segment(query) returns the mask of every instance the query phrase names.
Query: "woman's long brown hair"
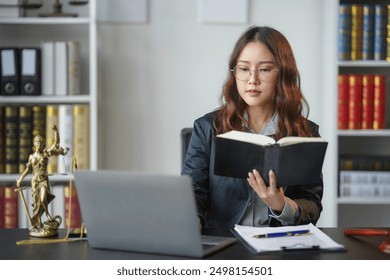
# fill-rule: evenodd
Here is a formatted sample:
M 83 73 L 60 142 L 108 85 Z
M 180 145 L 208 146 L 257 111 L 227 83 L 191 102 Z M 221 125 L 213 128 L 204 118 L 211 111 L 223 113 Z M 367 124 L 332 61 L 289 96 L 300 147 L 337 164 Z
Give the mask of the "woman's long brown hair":
M 258 41 L 266 45 L 275 58 L 275 61 L 279 69 L 274 102 L 278 117 L 277 131 L 275 135 L 276 140 L 286 136 L 312 136 L 307 119 L 309 111 L 309 106 L 301 91 L 299 74 L 291 47 L 285 36 L 273 28 L 253 26 L 249 28 L 238 40 L 232 53 L 229 62 L 229 69 L 233 69 L 237 62 L 239 56 L 246 45 L 250 42 Z M 237 90 L 236 79 L 230 70 L 230 75 L 224 84 L 221 96 L 222 105 L 217 112 L 214 121 L 214 127 L 217 134 L 226 132 L 232 130 L 245 130 L 244 124 L 248 125 L 244 117 L 244 113 L 247 105 L 240 96 Z M 306 116 L 302 116 L 303 110 L 306 110 Z

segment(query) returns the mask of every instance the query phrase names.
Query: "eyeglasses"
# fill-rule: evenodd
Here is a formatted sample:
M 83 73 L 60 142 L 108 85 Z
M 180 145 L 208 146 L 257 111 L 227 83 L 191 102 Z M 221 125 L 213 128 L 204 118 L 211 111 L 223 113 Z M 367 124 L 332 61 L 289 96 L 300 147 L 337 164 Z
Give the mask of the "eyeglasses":
M 272 67 L 262 67 L 258 69 L 252 69 L 252 70 L 245 66 L 236 65 L 233 69 L 230 70 L 237 79 L 243 81 L 248 81 L 253 73 L 257 73 L 260 80 L 266 82 L 272 80 L 274 73 L 279 71 L 279 69 Z

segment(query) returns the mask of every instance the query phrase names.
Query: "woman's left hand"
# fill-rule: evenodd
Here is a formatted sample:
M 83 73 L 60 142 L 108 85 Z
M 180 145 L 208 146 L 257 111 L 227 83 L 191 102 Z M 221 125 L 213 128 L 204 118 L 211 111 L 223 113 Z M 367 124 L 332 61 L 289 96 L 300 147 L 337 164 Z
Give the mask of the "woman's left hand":
M 248 180 L 249 184 L 264 202 L 274 211 L 278 212 L 282 212 L 285 203 L 284 192 L 283 188 L 278 188 L 276 182 L 276 178 L 275 174 L 271 169 L 269 172 L 269 180 L 270 184 L 268 187 L 265 183 L 261 175 L 257 170 L 253 170 L 253 172 L 249 172 L 247 180 Z

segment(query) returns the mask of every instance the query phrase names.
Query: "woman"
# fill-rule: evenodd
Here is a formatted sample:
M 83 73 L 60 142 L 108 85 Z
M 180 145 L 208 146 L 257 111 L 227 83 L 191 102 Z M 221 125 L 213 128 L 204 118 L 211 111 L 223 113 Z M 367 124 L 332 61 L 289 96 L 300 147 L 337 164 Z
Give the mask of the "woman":
M 232 130 L 238 130 L 271 136 L 277 140 L 286 136 L 305 136 L 312 137 L 319 136 L 319 127 L 301 114 L 309 107 L 300 89 L 300 78 L 292 50 L 286 38 L 278 31 L 269 27 L 259 27 L 255 26 L 250 28 L 239 38 L 231 55 L 229 63 L 229 76 L 223 87 L 221 98 L 222 106 L 216 111 L 209 113 L 195 121 L 192 135 L 181 173 L 192 177 L 200 221 L 203 228 L 233 228 L 235 224 L 254 226 L 273 226 L 317 223 L 322 209 L 323 179 L 316 184 L 293 186 L 278 186 L 276 177 L 271 169 L 269 173 L 269 187 L 265 183 L 259 172 L 248 170 L 248 180 L 213 175 L 215 135 Z

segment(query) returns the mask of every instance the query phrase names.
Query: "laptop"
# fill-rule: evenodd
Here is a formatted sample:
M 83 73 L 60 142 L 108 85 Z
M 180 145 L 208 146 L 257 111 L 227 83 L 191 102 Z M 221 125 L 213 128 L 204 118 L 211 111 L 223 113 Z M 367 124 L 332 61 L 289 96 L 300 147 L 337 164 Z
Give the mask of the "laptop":
M 95 171 L 87 170 L 76 170 L 74 173 L 75 183 L 80 205 L 82 218 L 86 226 L 88 243 L 91 247 L 96 248 L 131 251 L 136 252 L 160 254 L 201 258 L 216 252 L 234 243 L 236 239 L 232 237 L 208 236 L 202 235 L 199 226 L 191 178 L 186 176 L 162 175 L 130 172 L 124 171 L 99 170 Z

